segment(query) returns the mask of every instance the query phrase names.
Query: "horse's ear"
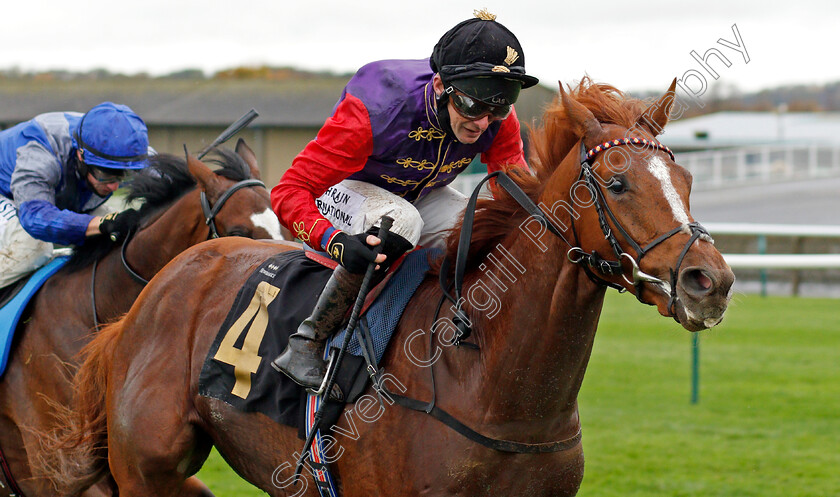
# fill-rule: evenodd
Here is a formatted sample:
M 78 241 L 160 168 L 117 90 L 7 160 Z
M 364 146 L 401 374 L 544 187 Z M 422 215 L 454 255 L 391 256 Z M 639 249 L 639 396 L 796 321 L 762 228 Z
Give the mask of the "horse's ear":
M 564 89 L 561 81 L 560 88 L 561 101 L 566 114 L 574 128 L 577 135 L 582 138 L 591 138 L 600 135 L 603 131 L 601 125 L 592 112 L 583 105 L 570 97 Z
M 661 134 L 668 121 L 671 109 L 675 99 L 675 91 L 677 79 L 675 78 L 666 93 L 644 111 L 637 121 L 638 125 L 646 126 L 654 136 Z
M 236 144 L 235 149 L 236 153 L 249 165 L 252 179 L 261 179 L 258 162 L 255 154 L 242 138 L 239 138 Z
M 195 157 L 188 153 L 187 154 L 187 166 L 190 173 L 196 180 L 199 187 L 206 192 L 213 189 L 219 181 L 217 175 L 208 167 L 202 162 Z

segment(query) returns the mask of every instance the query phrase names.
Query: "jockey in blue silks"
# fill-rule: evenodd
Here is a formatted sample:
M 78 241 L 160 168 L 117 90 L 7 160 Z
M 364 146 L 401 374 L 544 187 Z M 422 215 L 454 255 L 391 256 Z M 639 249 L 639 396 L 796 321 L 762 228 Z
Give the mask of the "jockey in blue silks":
M 105 102 L 94 107 L 85 114 L 74 112 L 55 112 L 42 114 L 0 132 L 0 287 L 4 287 L 44 264 L 52 257 L 53 245 L 82 245 L 87 237 L 116 232 L 116 228 L 136 219 L 137 211 L 131 210 L 104 218 L 95 214 L 117 188 L 127 172 L 146 167 L 149 148 L 147 128 L 143 120 L 125 105 Z

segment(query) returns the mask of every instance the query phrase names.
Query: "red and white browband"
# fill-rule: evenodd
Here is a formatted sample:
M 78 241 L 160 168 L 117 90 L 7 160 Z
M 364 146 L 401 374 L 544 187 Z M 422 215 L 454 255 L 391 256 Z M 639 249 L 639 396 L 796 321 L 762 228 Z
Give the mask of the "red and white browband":
M 656 141 L 643 138 L 637 138 L 628 138 L 616 139 L 605 142 L 591 149 L 586 152 L 584 162 L 588 163 L 599 153 L 613 147 L 623 145 L 630 145 L 648 147 L 652 147 L 666 152 L 670 156 L 672 161 L 675 160 L 673 152 L 666 146 Z

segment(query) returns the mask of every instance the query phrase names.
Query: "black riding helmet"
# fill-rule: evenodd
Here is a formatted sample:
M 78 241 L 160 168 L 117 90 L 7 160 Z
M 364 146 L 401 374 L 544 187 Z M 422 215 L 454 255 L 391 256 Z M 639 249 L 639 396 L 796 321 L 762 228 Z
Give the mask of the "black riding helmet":
M 503 25 L 495 21 L 494 15 L 482 10 L 475 12 L 475 17 L 461 22 L 444 34 L 434 48 L 430 61 L 431 69 L 439 74 L 447 91 L 452 87 L 469 96 L 490 105 L 511 105 L 517 100 L 520 89 L 533 86 L 538 83 L 538 79 L 525 73 L 525 62 L 523 50 L 515 35 Z
M 523 50 L 514 34 L 495 20 L 495 16 L 483 10 L 474 12 L 475 17 L 461 22 L 444 34 L 435 46 L 430 61 L 431 69 L 440 75 L 445 91 L 436 98 L 438 121 L 443 130 L 453 136 L 447 104 L 451 93 L 456 90 L 487 105 L 497 107 L 509 107 L 517 100 L 520 90 L 538 84 L 538 79 L 525 73 Z

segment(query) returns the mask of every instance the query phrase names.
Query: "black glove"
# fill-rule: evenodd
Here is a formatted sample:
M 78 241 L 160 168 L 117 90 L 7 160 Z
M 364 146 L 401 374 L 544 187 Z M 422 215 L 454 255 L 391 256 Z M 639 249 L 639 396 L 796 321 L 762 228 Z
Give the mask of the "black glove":
M 121 212 L 112 213 L 104 216 L 98 228 L 102 234 L 109 236 L 112 241 L 116 242 L 120 242 L 127 236 L 130 231 L 138 226 L 140 221 L 140 213 L 134 209 L 128 209 Z
M 327 250 L 331 258 L 340 264 L 351 273 L 358 274 L 365 273 L 369 263 L 375 261 L 376 255 L 370 246 L 365 243 L 368 233 L 363 233 L 355 235 L 349 235 L 342 231 L 340 231 L 332 237 L 328 245 Z

